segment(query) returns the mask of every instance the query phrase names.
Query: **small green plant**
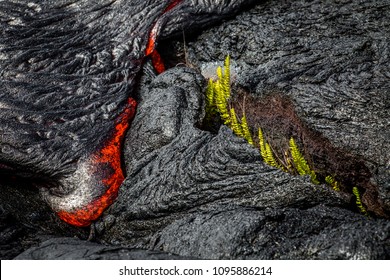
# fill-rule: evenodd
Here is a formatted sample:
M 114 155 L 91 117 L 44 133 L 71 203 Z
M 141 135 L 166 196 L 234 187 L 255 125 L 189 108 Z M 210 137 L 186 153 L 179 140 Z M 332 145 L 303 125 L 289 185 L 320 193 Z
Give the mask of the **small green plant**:
M 224 124 L 228 126 L 236 135 L 245 139 L 246 139 L 249 144 L 254 145 L 253 139 L 247 121 L 246 116 L 244 111 L 242 114 L 242 118 L 239 120 L 236 113 L 234 108 L 231 108 L 229 101 L 231 96 L 230 73 L 230 58 L 231 57 L 227 56 L 224 63 L 224 68 L 220 67 L 217 68 L 217 75 L 218 79 L 214 81 L 210 78 L 206 92 L 206 119 L 208 120 L 212 119 L 213 114 L 218 113 L 219 116 Z
M 277 163 L 277 161 L 274 156 L 270 145 L 265 140 L 262 129 L 260 127 L 258 130 L 258 139 L 259 143 L 260 153 L 264 161 L 265 162 L 269 165 L 278 168 L 282 169 L 281 168 L 280 164 Z
M 206 118 L 208 122 L 210 122 L 212 118 L 217 112 L 215 104 L 215 100 L 214 85 L 212 80 L 210 78 L 206 91 L 206 104 L 205 108 L 206 112 Z
M 366 208 L 364 207 L 362 202 L 361 200 L 361 196 L 359 191 L 357 187 L 353 187 L 352 191 L 355 196 L 356 200 L 356 204 L 360 212 L 365 215 L 368 215 Z
M 294 138 L 290 138 L 289 145 L 292 158 L 293 161 L 296 169 L 301 176 L 308 175 L 310 175 L 312 183 L 316 184 L 320 183 L 317 178 L 316 173 L 312 170 L 303 156 L 295 142 Z
M 215 82 L 210 78 L 206 92 L 206 114 L 211 117 L 213 113 L 218 112 L 220 117 L 224 124 L 229 126 L 232 122 L 232 118 L 229 113 L 228 105 L 228 101 L 230 97 L 230 59 L 228 55 L 225 60 L 224 67 L 224 72 L 221 67 L 217 67 L 217 74 L 218 78 Z
M 232 108 L 230 110 L 230 115 L 231 121 L 230 126 L 234 133 L 238 136 L 242 138 L 244 138 L 244 134 L 243 129 L 238 120 L 236 115 L 235 110 L 236 109 Z
M 247 122 L 245 113 L 244 112 L 241 121 L 241 126 L 244 136 L 244 138 L 249 144 L 254 145 L 254 144 L 251 133 L 249 129 L 248 123 Z
M 340 186 L 339 182 L 334 179 L 331 175 L 329 175 L 325 177 L 325 181 L 328 185 L 332 186 L 332 188 L 336 191 L 340 191 Z

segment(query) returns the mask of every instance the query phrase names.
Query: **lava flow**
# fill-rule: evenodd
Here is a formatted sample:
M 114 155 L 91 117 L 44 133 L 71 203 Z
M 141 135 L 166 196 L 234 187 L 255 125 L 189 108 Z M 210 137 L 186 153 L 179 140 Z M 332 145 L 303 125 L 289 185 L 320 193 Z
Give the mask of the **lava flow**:
M 110 167 L 111 172 L 106 178 L 102 179 L 102 184 L 106 187 L 106 192 L 97 199 L 90 203 L 82 209 L 72 212 L 61 211 L 57 213 L 62 220 L 72 225 L 82 227 L 90 225 L 92 221 L 97 219 L 107 207 L 111 205 L 116 198 L 120 186 L 124 180 L 124 176 L 121 165 L 121 153 L 122 141 L 132 119 L 134 117 L 137 103 L 134 99 L 129 98 L 125 109 L 119 117 L 115 126 L 115 131 L 110 139 L 106 143 L 102 149 L 92 156 L 94 165 L 99 166 L 106 165 Z
M 102 149 L 92 156 L 94 166 L 109 166 L 111 171 L 108 176 L 103 176 L 104 178 L 99 183 L 105 186 L 106 192 L 83 208 L 72 212 L 61 211 L 56 214 L 64 221 L 75 226 L 83 227 L 88 226 L 101 215 L 104 210 L 113 203 L 116 198 L 120 186 L 124 180 L 124 176 L 121 165 L 121 153 L 122 141 L 131 121 L 135 114 L 136 102 L 133 98 L 129 98 L 128 103 L 125 110 L 118 118 L 113 136 L 108 140 Z M 151 57 L 154 68 L 159 73 L 165 72 L 165 66 L 161 57 L 156 48 L 157 34 L 161 23 L 158 19 L 151 28 L 145 52 L 146 57 Z M 172 0 L 167 7 L 163 10 L 162 15 L 168 12 L 178 5 L 183 0 Z

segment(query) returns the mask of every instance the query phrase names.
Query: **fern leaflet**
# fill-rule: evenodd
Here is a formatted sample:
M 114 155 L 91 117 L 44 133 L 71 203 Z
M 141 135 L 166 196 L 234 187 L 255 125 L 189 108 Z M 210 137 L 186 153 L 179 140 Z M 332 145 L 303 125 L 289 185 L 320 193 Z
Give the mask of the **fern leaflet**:
M 308 175 L 310 175 L 311 179 L 314 184 L 319 184 L 319 181 L 317 180 L 315 172 L 311 170 L 307 162 L 301 153 L 296 144 L 294 138 L 291 138 L 289 142 L 290 151 L 292 156 L 293 161 L 296 169 L 301 176 Z
M 249 129 L 248 124 L 247 122 L 245 112 L 241 120 L 241 125 L 244 137 L 249 144 L 254 145 L 253 139 L 252 138 L 251 133 Z

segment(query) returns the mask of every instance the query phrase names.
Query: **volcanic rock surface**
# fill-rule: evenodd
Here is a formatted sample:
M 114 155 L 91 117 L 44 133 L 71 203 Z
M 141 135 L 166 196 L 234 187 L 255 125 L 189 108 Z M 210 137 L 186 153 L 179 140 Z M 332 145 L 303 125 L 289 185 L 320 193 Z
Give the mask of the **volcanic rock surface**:
M 156 77 L 149 76 L 148 65 L 139 87 L 137 113 L 126 136 L 124 155 L 126 177 L 115 202 L 91 228 L 91 232 L 65 225 L 40 204 L 39 195 L 23 186 L 14 190 L 9 182 L 0 188 L 2 209 L 0 242 L 2 258 L 13 258 L 31 245 L 35 245 L 20 255 L 19 259 L 81 258 L 86 255 L 88 259 L 143 258 L 266 259 L 390 259 L 390 203 L 389 114 L 390 73 L 388 68 L 390 56 L 390 6 L 387 1 L 309 1 L 263 1 L 249 10 L 202 33 L 191 41 L 186 49 L 190 67 L 175 67 Z M 325 184 L 313 185 L 308 177 L 291 175 L 264 163 L 257 148 L 236 136 L 224 125 L 210 131 L 203 125 L 206 81 L 200 72 L 207 76 L 215 72 L 215 66 L 221 64 L 227 54 L 231 54 L 234 89 L 248 93 L 248 120 L 253 123 L 257 122 L 269 131 L 285 129 L 288 136 L 299 137 L 321 170 L 334 173 L 342 183 L 359 186 L 363 193 L 362 199 L 369 211 L 369 217 L 359 213 L 349 189 L 337 193 Z M 29 206 L 13 209 L 17 197 L 23 197 L 21 204 Z M 76 235 L 80 238 L 52 238 Z M 254 114 L 262 110 L 271 114 Z M 93 242 L 85 241 L 88 235 Z M 28 196 L 33 202 L 26 203 Z

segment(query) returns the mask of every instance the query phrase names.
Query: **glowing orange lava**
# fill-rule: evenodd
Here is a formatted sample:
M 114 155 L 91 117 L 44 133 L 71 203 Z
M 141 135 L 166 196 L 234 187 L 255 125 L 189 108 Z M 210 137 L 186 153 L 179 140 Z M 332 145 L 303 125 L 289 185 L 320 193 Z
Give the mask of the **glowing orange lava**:
M 161 73 L 165 71 L 165 66 L 162 59 L 160 55 L 157 51 L 156 49 L 157 31 L 157 23 L 155 23 L 151 30 L 149 34 L 149 38 L 145 52 L 145 55 L 151 57 L 153 66 L 155 68 L 156 72 L 160 74 Z M 170 3 L 167 7 L 163 12 L 163 14 L 171 10 L 181 2 L 183 1 L 181 0 L 174 0 L 170 2 Z
M 93 156 L 94 160 L 94 164 L 98 165 L 101 164 L 106 164 L 110 166 L 112 170 L 112 174 L 108 178 L 104 178 L 102 181 L 107 190 L 102 196 L 92 202 L 82 209 L 72 212 L 61 211 L 57 213 L 60 218 L 66 222 L 75 226 L 83 227 L 90 225 L 92 221 L 97 219 L 108 206 L 111 205 L 116 198 L 120 186 L 124 180 L 124 176 L 121 165 L 121 151 L 122 141 L 130 121 L 135 116 L 136 102 L 133 98 L 129 98 L 128 103 L 125 109 L 119 117 L 115 126 L 115 131 L 112 136 L 107 142 L 102 149 Z

